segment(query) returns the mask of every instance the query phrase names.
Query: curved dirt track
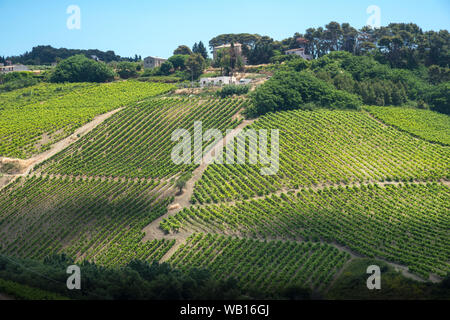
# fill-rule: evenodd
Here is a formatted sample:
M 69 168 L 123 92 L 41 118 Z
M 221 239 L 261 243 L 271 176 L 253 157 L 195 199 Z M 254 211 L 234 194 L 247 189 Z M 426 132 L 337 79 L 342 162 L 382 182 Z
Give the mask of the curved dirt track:
M 66 148 L 94 129 L 104 121 L 124 108 L 122 107 L 103 114 L 97 116 L 91 121 L 87 123 L 81 127 L 75 130 L 74 133 L 52 145 L 49 150 L 34 156 L 28 159 L 17 159 L 5 157 L 0 157 L 0 163 L 16 163 L 20 168 L 19 173 L 11 175 L 4 175 L 7 176 L 13 177 L 13 178 L 0 185 L 0 189 L 10 183 L 14 181 L 17 177 L 24 176 L 28 175 L 35 166 L 39 164 L 53 156 Z

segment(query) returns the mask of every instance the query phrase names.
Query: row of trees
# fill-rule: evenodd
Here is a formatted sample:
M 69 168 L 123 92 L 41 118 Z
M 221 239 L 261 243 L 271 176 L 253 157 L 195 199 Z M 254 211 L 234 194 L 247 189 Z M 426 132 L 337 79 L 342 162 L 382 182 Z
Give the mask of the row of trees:
M 346 52 L 334 52 L 312 61 L 307 61 L 300 58 L 289 61 L 278 67 L 278 70 L 272 78 L 256 90 L 253 96 L 254 105 L 248 110 L 248 114 L 253 116 L 279 110 L 296 109 L 310 109 L 318 105 L 323 107 L 340 108 L 357 108 L 360 103 L 371 105 L 401 105 L 407 103 L 423 108 L 430 108 L 436 111 L 449 114 L 450 110 L 449 82 L 444 68 L 435 66 L 436 74 L 431 78 L 425 67 L 414 70 L 392 68 L 388 65 L 378 62 L 374 57 L 366 56 L 359 56 Z
M 185 45 L 178 46 L 174 51 L 172 56 L 159 67 L 144 72 L 144 76 L 160 75 L 167 76 L 172 75 L 185 80 L 190 80 L 192 81 L 198 79 L 209 62 L 207 50 L 203 43 L 201 41 L 193 45 L 192 49 Z
M 427 66 L 435 65 L 448 68 L 450 61 L 450 54 L 449 50 L 450 36 L 447 30 L 433 31 L 424 32 L 420 27 L 413 23 L 392 23 L 386 26 L 375 29 L 366 26 L 358 30 L 347 23 L 340 23 L 332 21 L 323 27 L 313 28 L 308 28 L 305 33 L 295 33 L 292 37 L 279 41 L 274 41 L 271 37 L 248 33 L 234 34 L 222 34 L 211 39 L 209 43 L 211 50 L 217 46 L 233 42 L 238 42 L 244 45 L 243 50 L 249 64 L 256 64 L 267 63 L 282 55 L 285 50 L 299 47 L 297 38 L 304 38 L 308 41 L 305 45 L 306 53 L 318 58 L 334 51 L 346 51 L 358 55 L 372 54 L 379 62 L 388 64 L 392 67 L 412 69 L 423 63 Z
M 269 296 L 262 296 L 262 293 L 245 291 L 233 277 L 226 280 L 216 280 L 208 270 L 195 268 L 185 272 L 175 269 L 169 264 L 150 263 L 140 260 L 135 260 L 120 268 L 107 268 L 86 261 L 78 264 L 82 271 L 81 284 L 81 290 L 68 290 L 66 284 L 68 276 L 66 272 L 67 267 L 76 263 L 72 259 L 64 255 L 57 255 L 48 257 L 42 262 L 31 260 L 20 260 L 19 265 L 8 257 L 0 256 L 0 278 L 9 280 L 35 288 L 62 295 L 73 299 L 102 300 L 116 299 L 121 300 L 182 300 L 235 299 L 252 298 L 252 294 L 259 298 L 293 298 L 296 292 L 301 292 L 304 299 L 309 298 L 309 291 L 301 288 L 291 287 L 287 290 L 280 292 L 269 292 Z
M 63 60 L 75 55 L 81 54 L 89 58 L 95 56 L 102 61 L 106 62 L 117 61 L 131 61 L 136 62 L 141 60 L 141 56 L 136 54 L 134 57 L 123 57 L 116 55 L 114 51 L 103 51 L 95 49 L 84 50 L 78 49 L 56 48 L 48 45 L 33 47 L 31 51 L 18 56 L 6 57 L 8 58 L 0 57 L 0 63 L 10 59 L 14 63 L 18 63 L 30 65 L 38 65 L 49 64 Z

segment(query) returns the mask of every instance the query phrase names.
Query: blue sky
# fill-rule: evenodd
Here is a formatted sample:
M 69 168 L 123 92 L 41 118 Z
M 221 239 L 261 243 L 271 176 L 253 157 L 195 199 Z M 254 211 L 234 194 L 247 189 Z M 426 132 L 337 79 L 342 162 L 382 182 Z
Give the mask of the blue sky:
M 226 0 L 183 1 L 179 0 L 69 0 L 0 0 L 0 33 L 2 40 L 0 46 L 0 55 L 5 56 L 21 54 L 37 45 L 50 45 L 57 47 L 88 49 L 113 50 L 121 56 L 131 56 L 137 54 L 144 56 L 152 55 L 168 57 L 179 44 L 192 45 L 201 39 L 206 45 L 211 38 L 221 33 L 258 33 L 262 35 L 268 35 L 277 40 L 291 36 L 296 32 L 304 32 L 306 28 L 322 26 L 331 21 L 346 22 L 357 28 L 364 26 L 369 16 L 365 9 L 372 4 L 381 8 L 381 26 L 393 22 L 415 22 L 425 30 L 450 29 L 450 0 L 407 1 L 361 0 L 308 0 Z M 81 29 L 68 30 L 66 23 L 69 16 L 66 12 L 68 5 L 77 5 L 81 12 Z

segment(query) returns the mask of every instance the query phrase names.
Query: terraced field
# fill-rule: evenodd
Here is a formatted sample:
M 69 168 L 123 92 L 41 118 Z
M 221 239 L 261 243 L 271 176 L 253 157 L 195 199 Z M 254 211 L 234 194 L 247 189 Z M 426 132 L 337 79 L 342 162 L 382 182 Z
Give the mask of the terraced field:
M 387 124 L 392 125 L 399 129 L 412 134 L 416 136 L 432 142 L 437 142 L 446 145 L 450 145 L 450 117 L 446 115 L 432 111 L 412 108 L 391 107 L 369 106 L 365 108 L 377 118 Z
M 409 270 L 428 279 L 430 272 L 442 276 L 450 271 L 450 214 L 450 190 L 446 185 L 434 184 L 424 184 L 389 185 L 382 187 L 375 185 L 348 188 L 334 187 L 316 190 L 303 189 L 296 193 L 290 192 L 254 200 L 239 202 L 233 205 L 225 204 L 186 208 L 177 214 L 166 219 L 160 224 L 165 231 L 185 229 L 241 235 L 256 238 L 278 238 L 336 242 L 368 257 L 379 257 L 408 266 Z
M 126 108 L 109 119 L 90 133 L 85 138 L 74 144 L 65 151 L 51 158 L 40 166 L 37 170 L 48 173 L 76 175 L 135 177 L 168 177 L 187 170 L 192 170 L 196 165 L 176 164 L 171 160 L 171 150 L 179 141 L 171 141 L 171 133 L 177 129 L 187 129 L 193 137 L 194 121 L 201 121 L 203 129 L 214 128 L 223 131 L 234 127 L 241 121 L 233 117 L 247 102 L 242 99 L 211 99 L 159 98 L 150 100 L 133 107 Z M 212 142 L 208 141 L 204 143 L 204 149 Z
M 151 261 L 158 260 L 174 243 L 164 240 L 141 243 L 143 237 L 142 228 L 153 220 L 166 212 L 169 199 L 158 200 L 158 197 L 165 187 L 165 182 L 156 181 L 119 181 L 95 179 L 54 178 L 33 176 L 28 178 L 22 178 L 0 191 L 0 251 L 5 254 L 14 256 L 41 259 L 48 255 L 65 252 L 73 258 L 93 260 L 109 265 L 124 264 L 135 258 Z
M 445 178 L 450 179 L 450 147 L 435 144 L 413 137 L 390 126 L 383 125 L 364 112 L 323 110 L 317 111 L 304 111 L 297 110 L 265 115 L 248 128 L 250 129 L 279 129 L 280 144 L 279 149 L 279 171 L 274 175 L 260 175 L 262 164 L 240 164 L 225 165 L 213 164 L 209 166 L 202 178 L 196 185 L 192 199 L 193 203 L 206 203 L 244 199 L 268 194 L 278 190 L 327 184 L 346 184 L 366 182 L 395 181 L 435 181 Z M 243 140 L 243 135 L 237 138 Z
M 264 115 L 247 129 L 280 129 L 280 168 L 275 175 L 261 176 L 262 164 L 211 164 L 204 168 L 195 164 L 174 164 L 170 153 L 178 142 L 171 139 L 174 129 L 185 129 L 192 137 L 195 121 L 202 121 L 203 130 L 214 128 L 223 131 L 247 123 L 235 115 L 250 102 L 242 98 L 151 97 L 170 90 L 170 86 L 127 81 L 104 85 L 66 85 L 44 88 L 36 87 L 35 95 L 20 95 L 1 96 L 16 119 L 25 112 L 19 101 L 24 101 L 30 121 L 21 122 L 23 135 L 14 136 L 19 130 L 17 122 L 0 133 L 9 138 L 0 142 L 0 153 L 25 157 L 45 149 L 50 144 L 97 114 L 126 106 L 61 152 L 39 164 L 30 175 L 20 178 L 0 191 L 0 252 L 10 256 L 40 259 L 55 253 L 66 253 L 79 261 L 86 259 L 107 266 L 121 267 L 134 259 L 159 262 L 163 258 L 179 269 L 208 268 L 217 279 L 235 278 L 249 291 L 276 292 L 292 286 L 308 287 L 317 292 L 324 292 L 351 256 L 348 249 L 357 255 L 379 258 L 407 266 L 409 271 L 426 279 L 450 273 L 450 188 L 450 146 L 445 145 L 447 117 L 436 120 L 431 116 L 419 131 L 410 130 L 413 120 L 401 121 L 389 109 L 362 111 L 288 111 Z M 195 168 L 203 170 L 189 182 L 196 187 L 174 198 L 176 177 Z M 150 237 L 143 232 L 152 222 L 161 228 Z M 185 196 L 182 206 L 173 201 Z M 202 141 L 204 150 L 212 141 Z M 190 153 L 191 160 L 199 154 Z M 47 144 L 41 142 L 46 134 Z M 187 204 L 192 191 L 191 205 Z
M 75 129 L 92 120 L 95 116 L 123 106 L 130 105 L 145 98 L 150 97 L 169 91 L 173 86 L 165 84 L 158 84 L 133 81 L 97 85 L 86 84 L 70 85 L 51 85 L 47 87 L 40 86 L 24 89 L 18 93 L 14 91 L 10 93 L 0 94 L 1 107 L 0 112 L 0 156 L 24 159 L 49 149 L 51 144 L 71 134 Z
M 261 241 L 253 239 L 242 239 L 213 234 L 193 234 L 171 258 L 169 262 L 182 270 L 187 270 L 193 268 L 206 268 L 212 272 L 217 279 L 224 279 L 232 277 L 238 280 L 244 288 L 256 290 L 261 293 L 267 291 L 278 292 L 291 286 L 311 287 L 316 290 L 322 290 L 328 286 L 335 275 L 350 257 L 348 253 L 342 252 L 330 245 L 308 242 L 299 243 L 286 241 Z

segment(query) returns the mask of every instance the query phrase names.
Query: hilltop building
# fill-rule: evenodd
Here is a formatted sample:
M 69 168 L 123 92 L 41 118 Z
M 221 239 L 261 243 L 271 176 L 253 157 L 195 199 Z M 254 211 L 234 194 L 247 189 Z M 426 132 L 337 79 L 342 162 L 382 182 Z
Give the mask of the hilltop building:
M 240 56 L 244 62 L 246 64 L 247 64 L 247 60 L 245 56 L 243 55 L 242 50 L 243 45 L 240 43 L 234 43 L 234 48 L 236 56 Z M 222 49 L 230 48 L 231 46 L 231 44 L 229 43 L 227 44 L 226 44 L 214 47 L 213 52 L 213 59 L 215 60 L 217 56 L 217 52 Z
M 0 66 L 0 73 L 5 73 L 23 71 L 30 71 L 30 69 L 24 65 L 20 64 L 13 65 L 9 64 L 5 66 Z
M 144 58 L 144 68 L 147 69 L 152 69 L 161 66 L 167 59 L 156 57 L 151 56 Z
M 285 51 L 285 54 L 290 55 L 294 54 L 295 55 L 299 56 L 306 60 L 312 60 L 312 56 L 305 53 L 305 51 L 308 41 L 307 39 L 299 37 L 299 38 L 296 39 L 297 45 L 298 43 L 298 48 L 296 48 L 288 50 Z
M 207 86 L 218 86 L 230 84 L 235 84 L 238 82 L 237 81 L 235 77 L 223 76 L 220 77 L 215 77 L 201 78 L 199 82 L 202 87 Z

